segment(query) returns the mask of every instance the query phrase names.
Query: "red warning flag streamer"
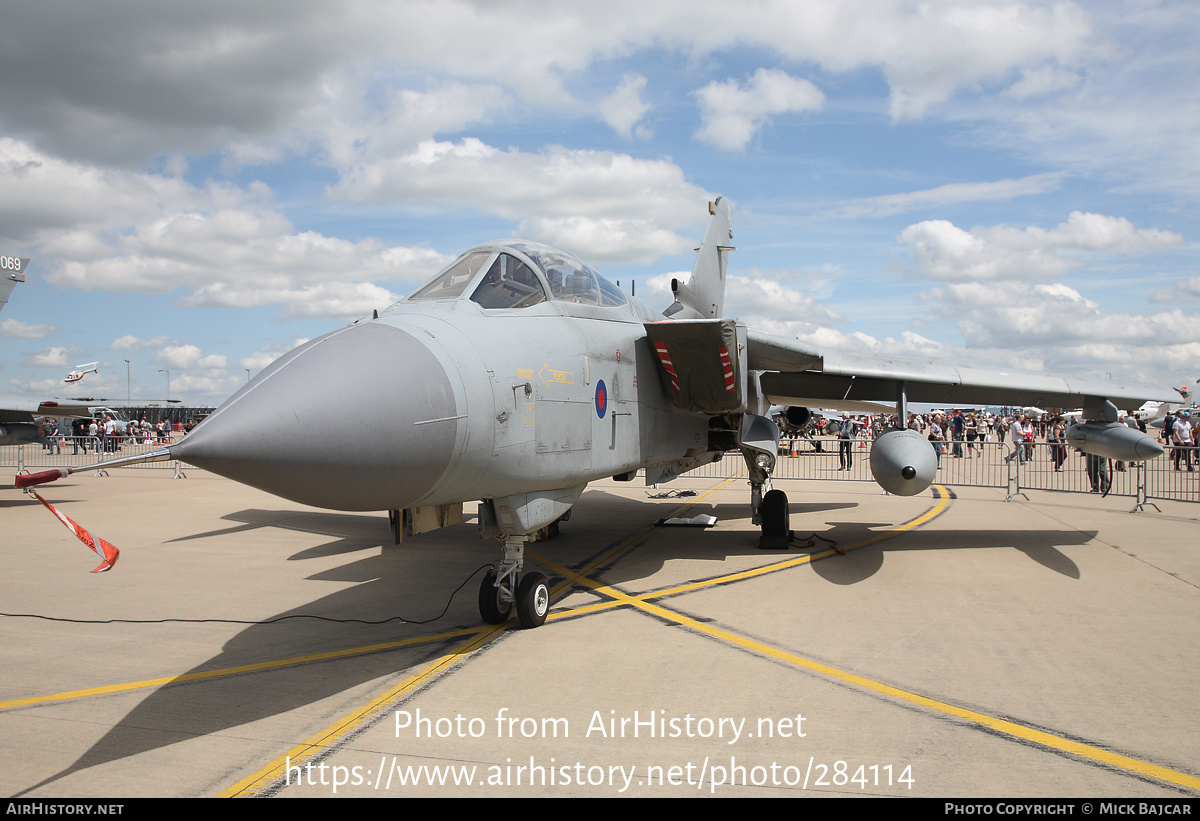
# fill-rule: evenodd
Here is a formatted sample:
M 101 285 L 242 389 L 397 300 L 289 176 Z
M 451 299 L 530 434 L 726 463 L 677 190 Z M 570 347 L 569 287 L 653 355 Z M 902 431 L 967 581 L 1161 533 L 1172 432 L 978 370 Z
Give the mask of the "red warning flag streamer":
M 110 570 L 118 559 L 119 553 L 117 548 L 103 539 L 95 538 L 85 529 L 68 517 L 62 514 L 35 491 L 27 491 L 33 495 L 89 548 L 102 558 L 102 563 L 90 572 L 96 573 Z

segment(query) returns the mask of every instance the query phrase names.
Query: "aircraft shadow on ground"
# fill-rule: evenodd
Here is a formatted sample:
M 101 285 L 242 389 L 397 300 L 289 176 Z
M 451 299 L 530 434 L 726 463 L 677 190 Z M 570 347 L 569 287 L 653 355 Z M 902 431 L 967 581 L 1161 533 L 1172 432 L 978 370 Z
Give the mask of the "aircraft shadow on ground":
M 602 569 L 602 579 L 611 584 L 635 583 L 652 576 L 673 560 L 722 561 L 737 556 L 779 557 L 824 553 L 831 547 L 830 540 L 842 548 L 852 548 L 845 556 L 835 555 L 811 563 L 814 573 L 835 584 L 854 584 L 870 578 L 882 568 L 884 552 L 906 550 L 934 550 L 1002 548 L 1020 551 L 1046 568 L 1070 578 L 1080 579 L 1079 567 L 1057 548 L 1089 543 L 1097 532 L 1045 530 L 991 530 L 951 531 L 916 529 L 891 535 L 875 543 L 859 547 L 853 546 L 899 524 L 895 522 L 827 521 L 820 517 L 825 512 L 857 508 L 857 502 L 814 502 L 789 504 L 791 527 L 798 539 L 789 550 L 769 551 L 758 549 L 758 529 L 749 529 L 749 506 L 736 503 L 711 505 L 702 501 L 680 515 L 713 514 L 721 522 L 743 520 L 747 527 L 736 529 L 656 528 L 643 545 L 637 546 Z M 674 512 L 686 500 L 676 499 L 642 501 L 611 496 L 602 512 L 582 503 L 568 528 L 601 526 L 617 512 L 622 521 L 645 521 L 647 525 Z M 558 541 L 534 548 L 552 557 L 557 549 Z M 589 556 L 567 567 L 578 569 L 595 557 Z M 805 547 L 810 532 L 824 537 Z M 714 565 L 712 576 L 723 574 L 726 570 Z
M 1098 532 L 1031 530 L 954 530 L 914 530 L 851 550 L 844 556 L 832 556 L 827 560 L 812 562 L 812 569 L 820 577 L 835 584 L 850 585 L 866 580 L 881 570 L 885 553 L 922 550 L 954 550 L 1007 549 L 1022 552 L 1044 567 L 1072 579 L 1079 579 L 1081 575 L 1077 564 L 1057 548 L 1086 544 L 1094 539 Z M 862 523 L 830 523 L 831 533 L 836 534 L 840 529 L 857 530 Z
M 356 582 L 350 587 L 277 614 L 273 619 L 301 613 L 335 619 L 382 621 L 398 615 L 417 620 L 436 618 L 457 586 L 493 559 L 498 551 L 476 538 L 473 524 L 453 526 L 395 546 L 382 516 L 333 513 L 248 510 L 222 517 L 240 524 L 174 540 L 192 543 L 188 549 L 203 550 L 195 541 L 205 537 L 217 540 L 263 527 L 281 527 L 333 537 L 332 541 L 292 554 L 290 562 L 347 554 L 347 563 L 303 577 L 309 582 Z M 71 774 L 197 737 L 215 734 L 297 709 L 379 678 L 423 664 L 464 639 L 453 637 L 408 647 L 174 684 L 152 691 L 69 767 L 21 792 L 18 796 L 68 778 L 58 789 L 68 789 Z M 220 653 L 183 675 L 379 644 L 464 627 L 481 627 L 477 609 L 477 584 L 469 581 L 434 626 L 393 622 L 377 625 L 298 619 L 246 627 L 226 642 Z M 348 555 L 370 549 L 361 559 Z
M 430 625 L 391 623 L 381 625 L 345 624 L 303 618 L 247 627 L 225 643 L 222 652 L 187 672 L 195 673 L 366 646 L 465 627 L 482 627 L 477 610 L 477 570 L 499 558 L 495 543 L 477 540 L 474 525 L 466 523 L 423 535 L 394 547 L 384 519 L 377 515 L 249 509 L 223 517 L 238 524 L 178 538 L 174 542 L 222 539 L 265 527 L 289 529 L 332 537 L 331 541 L 294 553 L 288 561 L 347 555 L 348 563 L 307 576 L 303 579 L 357 584 L 277 615 L 307 614 L 339 619 L 384 620 L 399 614 L 409 619 L 434 619 L 458 585 L 468 579 L 445 615 Z M 150 693 L 68 768 L 22 791 L 22 795 L 82 771 L 201 736 L 212 735 L 301 708 L 376 679 L 426 663 L 462 641 L 457 637 L 402 648 L 169 685 Z M 917 531 L 811 564 L 818 576 L 836 584 L 854 584 L 879 572 L 886 550 L 1018 548 L 1049 569 L 1078 579 L 1079 569 L 1055 546 L 1087 543 L 1095 534 L 1072 531 Z M 758 551 L 756 530 L 703 531 L 655 528 L 640 546 L 633 547 L 600 573 L 607 583 L 620 584 L 648 578 L 673 559 L 710 560 L 714 564 L 732 556 L 785 557 L 824 550 L 828 545 L 789 551 Z M 630 521 L 649 524 L 681 507 L 679 499 L 659 500 L 659 505 L 612 495 L 601 505 L 581 504 L 571 522 L 563 526 L 563 537 L 532 548 L 565 567 L 581 567 L 630 538 Z M 889 523 L 832 522 L 817 530 L 847 546 Z M 854 502 L 792 504 L 793 529 L 798 516 L 854 507 Z M 720 519 L 747 518 L 745 505 L 700 505 L 687 513 L 712 512 Z M 578 545 L 585 528 L 588 532 L 587 547 Z M 350 554 L 369 549 L 369 555 L 353 559 Z

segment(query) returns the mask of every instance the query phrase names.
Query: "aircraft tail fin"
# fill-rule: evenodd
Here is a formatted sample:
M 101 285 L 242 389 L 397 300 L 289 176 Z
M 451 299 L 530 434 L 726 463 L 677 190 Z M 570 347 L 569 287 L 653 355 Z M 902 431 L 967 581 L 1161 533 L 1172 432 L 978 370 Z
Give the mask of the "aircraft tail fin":
M 24 271 L 29 262 L 29 258 L 21 258 L 5 255 L 0 257 L 0 299 L 0 310 L 4 307 L 16 283 L 25 281 Z
M 735 249 L 728 244 L 732 238 L 731 219 L 733 210 L 727 200 L 719 197 L 709 205 L 710 218 L 692 273 L 685 284 L 673 278 L 671 287 L 676 300 L 664 315 L 674 319 L 713 319 L 722 317 L 728 252 Z

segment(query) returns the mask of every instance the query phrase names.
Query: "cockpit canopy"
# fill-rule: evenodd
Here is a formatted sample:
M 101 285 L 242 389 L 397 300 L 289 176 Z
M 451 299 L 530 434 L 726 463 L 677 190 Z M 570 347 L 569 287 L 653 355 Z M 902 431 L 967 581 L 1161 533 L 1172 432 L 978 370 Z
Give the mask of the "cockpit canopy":
M 525 241 L 486 243 L 468 251 L 432 280 L 409 296 L 407 301 L 445 300 L 458 299 L 469 293 L 469 299 L 486 309 L 518 309 L 549 301 L 609 307 L 625 305 L 628 299 L 621 290 L 571 254 L 548 245 Z

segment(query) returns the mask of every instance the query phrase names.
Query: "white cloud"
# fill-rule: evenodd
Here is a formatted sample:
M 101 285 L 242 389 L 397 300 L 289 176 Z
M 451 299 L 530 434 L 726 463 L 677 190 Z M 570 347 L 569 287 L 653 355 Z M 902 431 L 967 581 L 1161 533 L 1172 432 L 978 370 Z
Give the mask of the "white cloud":
M 163 336 L 155 337 L 151 339 L 142 339 L 133 335 L 124 335 L 113 340 L 109 346 L 109 350 L 126 350 L 133 351 L 162 346 L 167 343 L 169 337 Z
M 218 402 L 232 394 L 244 382 L 235 375 L 229 374 L 217 369 L 214 369 L 199 373 L 186 372 L 177 376 L 172 372 L 171 385 L 172 398 L 183 396 L 207 398 L 209 401 Z
M 638 217 L 665 214 L 677 221 L 677 207 L 704 201 L 704 191 L 686 182 L 681 168 L 666 160 L 643 160 L 610 151 L 574 150 L 552 145 L 537 153 L 497 149 L 469 136 L 457 142 L 423 141 L 413 153 L 387 158 L 349 170 L 329 193 L 338 198 L 356 202 L 402 201 L 458 207 L 470 205 L 484 212 L 512 219 L 532 215 L 556 216 L 565 213 L 592 216 L 631 214 Z
M 681 168 L 668 160 L 646 160 L 608 151 L 574 150 L 552 146 L 536 153 L 494 148 L 473 137 L 456 142 L 425 141 L 412 153 L 385 158 L 350 169 L 330 191 L 331 196 L 355 202 L 404 202 L 455 208 L 471 208 L 508 219 L 524 220 L 522 225 L 550 241 L 587 253 L 591 248 L 601 252 L 597 258 L 615 261 L 646 261 L 656 248 L 661 253 L 676 250 L 690 242 L 670 232 L 674 227 L 694 225 L 709 194 L 686 180 Z M 629 239 L 629 250 L 623 250 L 612 237 Z
M 898 237 L 899 241 L 912 246 L 910 253 L 920 275 L 934 279 L 951 281 L 1028 280 L 1053 278 L 1084 266 L 1089 255 L 1112 255 L 1125 256 L 1166 251 L 1182 245 L 1182 237 L 1172 232 L 1155 229 L 1137 229 L 1125 218 L 1076 211 L 1071 213 L 1067 221 L 1048 231 L 1039 227 L 1015 228 L 1004 226 L 963 230 L 945 220 L 927 220 L 908 227 Z
M 27 323 L 14 319 L 0 320 L 0 337 L 5 337 L 29 339 L 42 338 L 56 333 L 58 329 L 51 325 Z
M 816 327 L 828 327 L 843 321 L 844 317 L 821 303 L 805 289 L 803 281 L 793 282 L 794 276 L 786 272 L 765 273 L 756 269 L 749 269 L 745 275 L 729 275 L 727 279 L 725 315 L 737 317 L 749 326 L 771 333 L 792 336 L 811 331 Z
M 1019 100 L 1024 100 L 1032 97 L 1060 92 L 1074 88 L 1082 81 L 1078 73 L 1053 65 L 1043 65 L 1021 70 L 1021 79 L 1006 90 L 1005 94 Z
M 241 283 L 217 283 L 203 287 L 181 301 L 187 307 L 227 307 L 240 308 L 261 305 L 282 304 L 281 318 L 285 320 L 318 317 L 331 317 L 348 321 L 368 315 L 374 310 L 382 310 L 397 300 L 399 295 L 371 283 L 360 282 L 342 283 L 336 282 L 278 287 L 248 281 Z
M 605 59 L 656 46 L 696 58 L 735 48 L 759 48 L 795 63 L 814 63 L 830 73 L 877 67 L 890 84 L 890 112 L 897 119 L 919 117 L 928 107 L 981 82 L 1008 84 L 1019 75 L 1017 93 L 1069 73 L 1073 63 L 1095 49 L 1089 18 L 1077 4 L 984 0 L 969 4 L 940 0 L 914 5 L 903 0 L 766 0 L 731 11 L 719 0 L 614 0 L 606 4 L 425 2 L 364 6 L 332 0 L 310 0 L 301 4 L 266 0 L 241 7 L 201 5 L 168 14 L 139 7 L 137 13 L 114 13 L 112 6 L 74 9 L 69 20 L 40 3 L 8 10 L 0 64 L 6 81 L 0 89 L 0 107 L 13 111 L 21 132 L 67 155 L 137 162 L 164 154 L 205 153 L 222 146 L 286 133 L 322 92 L 348 82 L 358 90 L 365 85 L 398 85 L 415 70 L 467 84 L 500 83 L 533 104 L 563 108 L 575 106 L 563 79 Z
M 632 262 L 648 264 L 664 256 L 685 252 L 694 245 L 694 241 L 645 220 L 571 216 L 567 217 L 536 217 L 522 220 L 517 227 L 517 234 L 524 238 L 545 242 L 570 251 L 588 263 L 597 265 L 614 262 Z
M 253 375 L 262 370 L 282 355 L 307 342 L 307 338 L 300 337 L 292 340 L 289 344 L 266 346 L 258 349 L 248 356 L 240 359 L 238 365 L 244 369 L 249 369 Z
M 744 88 L 734 79 L 723 83 L 713 82 L 693 93 L 699 98 L 703 125 L 695 132 L 694 137 L 724 150 L 741 151 L 761 128 L 770 122 L 773 116 L 784 113 L 817 110 L 823 107 L 825 99 L 821 91 L 809 80 L 791 77 L 781 70 L 759 68 Z
M 1167 303 L 1181 301 L 1189 301 L 1200 300 L 1200 277 L 1192 277 L 1177 282 L 1175 288 L 1155 291 L 1150 295 L 1150 301 L 1156 303 Z
M 473 83 L 450 82 L 435 88 L 423 91 L 400 87 L 387 89 L 380 100 L 366 100 L 360 79 L 352 76 L 340 76 L 324 85 L 320 98 L 312 108 L 301 115 L 304 130 L 314 135 L 327 153 L 326 161 L 335 168 L 344 169 L 365 162 L 375 162 L 385 158 L 414 151 L 420 143 L 445 133 L 456 133 L 469 126 L 485 120 L 494 112 L 512 106 L 511 97 L 503 88 L 493 83 Z
M 1029 360 L 1041 359 L 1052 372 L 1101 374 L 1116 372 L 1135 374 L 1165 368 L 1188 374 L 1200 353 L 1200 316 L 1176 310 L 1150 314 L 1135 314 L 1123 311 L 1105 311 L 1074 288 L 1062 284 L 998 283 L 970 282 L 935 287 L 924 295 L 939 316 L 955 321 L 970 350 L 1015 352 Z
M 1007 179 L 989 182 L 951 183 L 929 189 L 898 194 L 883 195 L 845 202 L 824 211 L 825 217 L 851 219 L 868 216 L 886 216 L 919 209 L 942 208 L 960 203 L 1004 201 L 1018 197 L 1041 194 L 1057 189 L 1065 176 L 1062 172 L 1048 172 L 1017 179 Z
M 241 307 L 281 302 L 283 316 L 357 316 L 368 296 L 373 308 L 395 299 L 394 293 L 370 283 L 387 279 L 415 285 L 451 259 L 429 248 L 388 246 L 372 238 L 353 242 L 310 231 L 297 233 L 289 220 L 270 206 L 271 192 L 259 182 L 243 188 L 214 184 L 201 189 L 181 181 L 139 172 L 104 171 L 48 157 L 15 140 L 0 139 L 0 214 L 21 228 L 14 235 L 40 239 L 51 269 L 44 279 L 57 287 L 125 293 L 166 293 L 182 288 L 192 291 L 183 304 Z M 112 343 L 115 349 L 136 349 L 137 340 L 123 338 Z M 7 161 L 11 173 L 2 173 Z
M 30 360 L 32 365 L 39 367 L 67 367 L 68 360 L 67 357 L 68 349 L 64 347 L 51 347 L 33 354 Z
M 598 110 L 603 120 L 623 137 L 631 138 L 634 128 L 649 109 L 649 105 L 642 101 L 640 96 L 646 85 L 647 79 L 639 74 L 631 73 L 625 75 L 616 89 L 598 105 Z M 650 136 L 648 131 L 640 130 L 638 135 L 643 137 Z
M 154 360 L 173 370 L 182 370 L 196 366 L 202 356 L 201 349 L 195 345 L 181 343 L 169 345 L 159 350 Z

